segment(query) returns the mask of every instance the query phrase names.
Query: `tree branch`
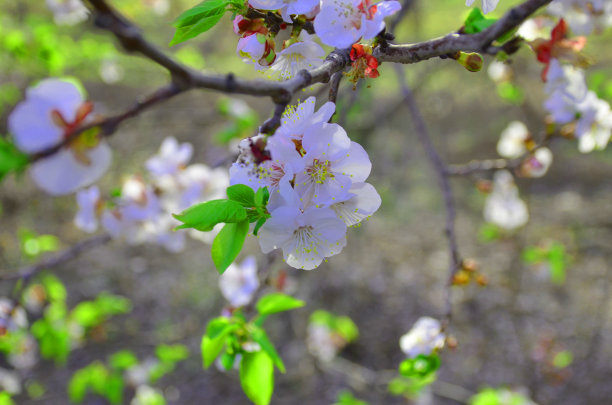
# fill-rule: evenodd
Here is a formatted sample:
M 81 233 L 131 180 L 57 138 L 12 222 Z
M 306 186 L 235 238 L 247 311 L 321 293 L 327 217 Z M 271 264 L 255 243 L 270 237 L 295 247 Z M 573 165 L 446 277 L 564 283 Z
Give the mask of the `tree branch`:
M 402 66 L 396 65 L 396 71 L 404 99 L 410 111 L 414 127 L 417 137 L 424 148 L 428 158 L 435 172 L 439 187 L 442 193 L 446 212 L 445 233 L 447 239 L 450 257 L 446 290 L 446 297 L 444 319 L 447 323 L 452 315 L 451 288 L 453 279 L 456 273 L 461 268 L 461 261 L 459 253 L 457 239 L 454 225 L 455 221 L 456 213 L 453 195 L 446 166 L 436 149 L 432 141 L 424 119 L 419 109 L 415 98 L 412 92 L 406 83 Z

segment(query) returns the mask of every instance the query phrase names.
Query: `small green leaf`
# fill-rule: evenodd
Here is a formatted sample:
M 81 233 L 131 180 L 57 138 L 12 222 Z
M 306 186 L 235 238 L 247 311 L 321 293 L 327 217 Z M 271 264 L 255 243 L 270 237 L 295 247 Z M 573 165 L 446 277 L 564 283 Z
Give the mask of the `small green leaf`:
M 409 358 L 405 360 L 400 364 L 399 369 L 400 374 L 406 377 L 417 378 L 422 378 L 426 377 L 437 370 L 440 365 L 440 359 L 436 354 L 426 355 L 420 354 L 413 358 Z
M 170 363 L 174 364 L 175 363 L 185 359 L 189 356 L 189 352 L 186 346 L 178 344 L 176 345 L 158 345 L 155 351 L 158 358 L 161 362 Z
M 260 217 L 257 221 L 253 231 L 253 235 L 257 236 L 257 234 L 260 228 L 264 225 L 268 218 L 266 217 Z
M 305 302 L 281 293 L 271 293 L 260 298 L 256 305 L 256 308 L 259 313 L 263 315 L 267 315 L 299 308 L 304 306 Z
M 561 243 L 555 242 L 550 248 L 548 254 L 548 258 L 550 270 L 551 281 L 556 284 L 560 285 L 564 283 L 566 278 L 566 262 L 565 247 Z
M 249 187 L 245 185 L 241 184 L 237 184 L 227 188 L 226 192 L 229 199 L 235 201 L 239 203 L 245 207 L 255 207 L 255 192 Z
M 187 209 L 180 214 L 172 215 L 184 224 L 179 226 L 175 229 L 193 228 L 204 232 L 211 231 L 216 224 L 221 223 L 237 223 L 245 220 L 247 216 L 245 208 L 239 203 L 235 201 L 223 199 L 218 199 L 195 205 Z
M 334 326 L 333 330 L 339 334 L 349 343 L 357 339 L 359 335 L 358 329 L 356 325 L 350 318 L 345 316 L 335 318 Z
M 29 160 L 28 156 L 20 151 L 9 141 L 0 136 L 0 181 L 8 174 L 12 172 L 21 172 L 27 167 Z
M 228 371 L 233 368 L 236 356 L 236 353 L 230 353 L 227 352 L 223 353 L 220 359 L 222 365 L 226 371 Z
M 267 188 L 268 187 L 260 187 L 255 194 L 255 203 L 258 208 L 265 211 L 269 198 L 269 192 Z
M 571 352 L 566 350 L 558 353 L 554 356 L 553 361 L 553 365 L 557 368 L 565 368 L 572 364 L 573 360 L 573 356 Z
M 260 328 L 256 328 L 251 334 L 251 338 L 257 343 L 261 346 L 262 350 L 266 352 L 273 361 L 275 365 L 281 373 L 285 373 L 285 367 L 283 362 L 277 351 L 264 330 Z
M 177 28 L 174 36 L 169 45 L 169 46 L 173 46 L 180 43 L 184 42 L 189 39 L 193 38 L 204 32 L 208 31 L 218 23 L 223 16 L 225 11 L 222 9 L 218 13 L 200 18 L 197 22 L 192 25 L 185 26 Z
M 249 399 L 256 405 L 268 405 L 271 399 L 274 387 L 274 365 L 272 360 L 267 353 L 262 351 L 251 353 L 244 353 L 241 361 L 240 370 L 240 377 L 242 388 Z
M 237 223 L 227 223 L 215 238 L 211 248 L 211 253 L 213 261 L 219 273 L 222 274 L 237 257 L 241 250 L 248 232 L 249 223 L 246 219 Z
M 86 395 L 90 385 L 90 371 L 86 368 L 77 371 L 73 375 L 69 383 L 68 388 L 68 392 L 71 402 L 77 403 L 81 403 L 84 399 Z
M 123 395 L 124 385 L 123 380 L 121 375 L 113 374 L 108 377 L 105 384 L 104 391 L 105 389 L 104 396 L 111 404 L 123 404 Z
M 121 371 L 125 370 L 137 364 L 138 364 L 138 360 L 134 353 L 128 350 L 123 350 L 118 352 L 111 355 L 108 362 L 111 368 Z
M 208 368 L 219 355 L 226 343 L 227 337 L 234 331 L 238 329 L 238 325 L 231 324 L 227 324 L 212 337 L 207 334 L 203 336 L 201 344 L 202 355 L 204 368 Z

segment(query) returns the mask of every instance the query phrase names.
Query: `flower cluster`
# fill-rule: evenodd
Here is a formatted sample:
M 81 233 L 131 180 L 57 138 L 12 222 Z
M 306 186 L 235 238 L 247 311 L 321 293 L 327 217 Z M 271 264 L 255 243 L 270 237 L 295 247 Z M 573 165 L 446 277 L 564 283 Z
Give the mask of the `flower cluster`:
M 148 183 L 138 176 L 130 176 L 124 181 L 119 196 L 105 202 L 101 197 L 97 185 L 81 191 L 76 195 L 79 211 L 75 218 L 75 225 L 86 232 L 94 232 L 100 224 L 114 238 L 123 238 L 128 244 L 154 243 L 164 246 L 168 251 L 176 252 L 183 249 L 186 231 L 172 231 L 178 222 L 172 218 L 172 213 L 179 212 L 196 203 L 224 196 L 228 181 L 227 173 L 222 169 L 213 169 L 201 164 L 187 165 L 193 153 L 192 146 L 187 143 L 179 144 L 175 138 L 170 137 L 163 141 L 158 154 L 149 159 L 146 163 L 152 181 Z M 194 231 L 189 234 L 206 242 L 211 242 L 209 234 Z
M 246 184 L 255 190 L 267 186 L 270 196 L 268 210 L 271 216 L 259 231 L 259 242 L 264 254 L 276 249 L 282 249 L 286 262 L 293 267 L 310 270 L 319 266 L 323 260 L 340 252 L 346 243 L 347 227 L 355 226 L 375 212 L 381 204 L 380 197 L 372 185 L 365 182 L 370 173 L 371 165 L 367 152 L 357 143 L 351 141 L 342 127 L 328 122 L 335 109 L 335 104 L 328 102 L 315 112 L 315 98 L 311 97 L 297 106 L 289 108 L 283 116 L 282 124 L 272 137 L 260 136 L 243 140 L 241 144 L 241 154 L 230 170 L 230 184 Z
M 324 49 L 314 40 L 318 37 L 323 44 L 339 48 L 348 48 L 356 42 L 375 38 L 385 27 L 384 18 L 398 12 L 401 7 L 399 1 L 345 0 L 305 0 L 301 1 L 285 0 L 249 0 L 249 8 L 270 12 L 276 11 L 283 22 L 273 28 L 265 18 L 248 18 L 249 14 L 236 16 L 234 20 L 234 32 L 241 36 L 238 44 L 237 51 L 244 61 L 253 64 L 257 70 L 266 70 L 281 79 L 293 78 L 300 70 L 315 68 L 323 63 Z M 281 51 L 275 52 L 276 38 L 287 31 L 288 24 L 294 25 L 288 39 L 283 41 Z M 310 35 L 302 28 L 307 23 L 313 26 L 315 35 Z
M 551 2 L 547 9 L 550 14 L 566 19 L 572 31 L 580 35 L 588 35 L 594 32 L 600 32 L 606 28 L 612 26 L 612 3 L 608 0 L 556 0 Z
M 583 69 L 586 65 L 585 59 L 579 52 L 585 44 L 585 38 L 567 39 L 568 27 L 562 18 L 552 31 L 550 40 L 539 38 L 531 42 L 533 48 L 536 52 L 539 60 L 546 64 L 543 74 L 543 79 L 546 83 L 545 90 L 549 97 L 543 105 L 551 115 L 553 123 L 564 125 L 569 124 L 564 132 L 571 134 L 578 139 L 578 147 L 581 152 L 587 153 L 597 149 L 604 149 L 608 144 L 612 131 L 612 110 L 607 102 L 598 98 L 596 93 L 588 90 Z
M 91 121 L 93 114 L 93 103 L 85 101 L 83 91 L 71 81 L 56 79 L 46 79 L 27 90 L 26 99 L 16 106 L 8 119 L 8 126 L 17 147 L 24 153 L 34 155 L 56 146 L 72 136 L 73 132 L 79 127 Z M 75 137 L 63 148 L 56 153 L 37 161 L 31 165 L 30 174 L 35 183 L 46 192 L 53 195 L 68 194 L 93 183 L 105 173 L 111 163 L 112 152 L 105 142 L 94 128 Z

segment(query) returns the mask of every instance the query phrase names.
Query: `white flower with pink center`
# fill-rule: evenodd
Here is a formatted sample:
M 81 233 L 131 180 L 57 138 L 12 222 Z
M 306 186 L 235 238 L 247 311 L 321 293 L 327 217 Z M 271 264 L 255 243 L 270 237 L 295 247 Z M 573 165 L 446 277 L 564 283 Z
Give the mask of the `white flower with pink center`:
M 275 249 L 282 249 L 285 261 L 292 267 L 308 270 L 312 270 L 320 265 L 325 258 L 338 254 L 346 244 L 346 232 L 347 228 L 344 222 L 338 218 L 335 212 L 328 208 L 319 208 L 311 207 L 304 210 L 294 205 L 287 205 L 278 208 L 271 212 L 271 216 L 260 230 L 258 236 L 261 249 L 264 253 L 268 253 Z
M 219 284 L 222 294 L 230 303 L 232 307 L 241 307 L 248 304 L 252 299 L 259 286 L 259 280 L 257 276 L 257 264 L 254 256 L 249 256 L 239 265 L 233 263 L 228 268 L 219 278 Z
M 326 206 L 348 200 L 353 196 L 350 192 L 353 183 L 360 183 L 365 181 L 371 172 L 371 163 L 367 153 L 362 146 L 350 140 L 343 128 L 336 124 L 323 123 L 314 125 L 307 129 L 302 140 L 302 146 L 304 150 L 304 170 L 296 174 L 295 187 L 299 195 L 306 201 L 311 201 L 318 206 Z
M 370 0 L 322 0 L 320 11 L 315 18 L 314 23 L 315 32 L 324 44 L 340 48 L 348 48 L 353 44 L 361 39 L 365 40 L 375 38 L 385 27 L 384 18 L 393 14 L 400 10 L 402 5 L 397 1 L 383 1 L 374 3 Z
M 59 144 L 72 134 L 74 130 L 90 120 L 93 104 L 85 101 L 83 95 L 72 82 L 56 79 L 46 79 L 27 91 L 25 100 L 18 105 L 8 118 L 8 127 L 14 138 L 15 144 L 20 150 L 28 154 L 36 154 Z M 68 194 L 93 183 L 105 173 L 111 163 L 112 153 L 106 142 L 99 137 L 97 133 L 88 132 L 80 135 L 66 146 L 50 156 L 38 160 L 30 167 L 30 174 L 35 183 L 46 192 L 53 195 Z
M 277 54 L 275 62 L 271 65 L 270 70 L 278 75 L 283 81 L 294 77 L 302 70 L 311 70 L 323 64 L 323 58 L 327 53 L 303 30 L 299 40 L 291 44 Z

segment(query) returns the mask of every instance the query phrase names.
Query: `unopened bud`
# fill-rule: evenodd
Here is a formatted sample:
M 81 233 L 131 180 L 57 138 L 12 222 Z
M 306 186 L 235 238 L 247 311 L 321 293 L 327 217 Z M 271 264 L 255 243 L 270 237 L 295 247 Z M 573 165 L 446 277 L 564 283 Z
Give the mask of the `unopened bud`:
M 472 273 L 478 270 L 478 266 L 477 262 L 473 259 L 465 259 L 462 261 L 461 268 L 465 271 L 471 273 Z
M 454 336 L 450 335 L 448 336 L 447 337 L 445 343 L 448 348 L 452 350 L 456 349 L 458 346 L 458 342 L 456 338 Z
M 463 286 L 469 284 L 470 280 L 470 278 L 469 273 L 465 272 L 464 270 L 460 270 L 453 276 L 452 281 L 452 285 L 457 286 Z
M 458 63 L 465 67 L 468 71 L 473 72 L 477 72 L 481 70 L 483 66 L 483 59 L 481 55 L 477 53 L 469 53 L 459 52 L 456 59 Z
M 488 285 L 489 281 L 487 277 L 481 274 L 479 274 L 475 279 L 478 285 L 483 286 L 483 287 Z

